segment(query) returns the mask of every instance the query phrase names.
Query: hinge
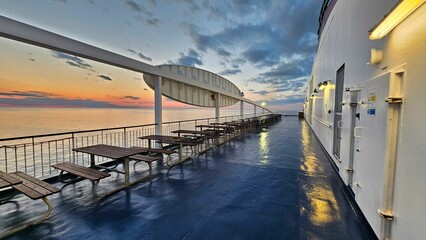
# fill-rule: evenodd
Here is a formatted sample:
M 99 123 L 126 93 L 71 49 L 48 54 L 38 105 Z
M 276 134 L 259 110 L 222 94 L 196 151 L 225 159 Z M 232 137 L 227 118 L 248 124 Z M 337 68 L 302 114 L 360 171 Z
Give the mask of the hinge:
M 379 209 L 377 210 L 379 215 L 383 218 L 387 220 L 388 220 L 392 221 L 394 218 L 393 212 L 392 214 L 390 211 L 383 211 Z
M 346 168 L 346 171 L 350 173 L 351 173 L 355 170 L 348 168 Z
M 389 97 L 387 98 L 386 98 L 385 102 L 392 104 L 395 103 L 402 103 L 402 97 Z

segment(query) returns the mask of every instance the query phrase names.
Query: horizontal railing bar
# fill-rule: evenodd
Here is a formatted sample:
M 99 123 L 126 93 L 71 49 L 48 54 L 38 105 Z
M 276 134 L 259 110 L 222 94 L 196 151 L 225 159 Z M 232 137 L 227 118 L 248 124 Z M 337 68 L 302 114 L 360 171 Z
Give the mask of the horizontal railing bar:
M 5 141 L 11 141 L 25 139 L 32 138 L 36 138 L 49 137 L 62 135 L 73 134 L 86 133 L 91 132 L 104 131 L 115 130 L 133 128 L 153 126 L 154 126 L 158 125 L 155 123 L 151 123 L 153 124 L 136 125 L 130 126 L 116 127 L 110 128 L 96 129 L 73 131 L 58 133 L 45 134 L 37 135 L 26 136 L 7 138 L 0 139 L 0 142 Z M 187 122 L 195 121 L 210 120 L 215 119 L 215 117 L 211 117 L 209 118 L 205 118 L 193 119 L 174 121 L 167 122 L 163 122 L 163 124 L 169 124 Z M 241 115 L 231 115 L 229 116 L 224 116 L 218 118 L 238 117 Z M 247 115 L 252 115 L 250 114 L 244 114 Z
M 114 130 L 122 129 L 127 128 L 134 128 L 141 127 L 154 126 L 158 124 L 153 123 L 155 124 L 136 125 L 134 126 L 116 127 L 110 128 L 96 129 L 86 130 L 74 131 L 58 133 L 47 134 L 37 135 L 26 136 L 9 138 L 0 139 L 0 141 L 8 141 L 19 140 L 25 138 L 33 138 L 48 137 L 61 135 L 72 134 L 84 133 L 91 132 L 103 131 Z

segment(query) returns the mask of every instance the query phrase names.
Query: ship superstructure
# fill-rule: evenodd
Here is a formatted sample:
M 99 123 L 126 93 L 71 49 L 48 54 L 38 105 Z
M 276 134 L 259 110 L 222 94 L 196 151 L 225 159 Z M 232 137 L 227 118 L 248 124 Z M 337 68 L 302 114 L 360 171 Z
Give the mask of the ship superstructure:
M 316 134 L 351 194 L 376 234 L 380 239 L 423 239 L 425 235 L 426 195 L 425 187 L 426 151 L 424 143 L 426 139 L 424 103 L 426 86 L 426 6 L 425 1 L 404 1 L 381 0 L 371 1 L 325 0 L 321 10 L 320 23 L 318 34 L 319 42 L 306 97 L 304 107 L 304 117 Z

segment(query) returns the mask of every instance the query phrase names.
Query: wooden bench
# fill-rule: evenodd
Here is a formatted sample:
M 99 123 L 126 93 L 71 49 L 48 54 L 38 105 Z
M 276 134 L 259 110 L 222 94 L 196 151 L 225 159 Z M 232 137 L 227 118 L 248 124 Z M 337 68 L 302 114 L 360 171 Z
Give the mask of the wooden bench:
M 142 161 L 148 164 L 150 172 L 151 175 L 152 169 L 152 165 L 151 167 L 152 162 L 159 160 L 161 158 L 157 157 L 148 156 L 146 155 L 137 154 L 129 157 L 130 159 L 138 162 Z
M 36 225 L 40 223 L 49 217 L 51 213 L 53 208 L 50 202 L 46 197 L 60 191 L 60 189 L 50 184 L 22 172 L 17 172 L 8 174 L 1 171 L 2 178 L 7 180 L 9 182 L 13 183 L 11 187 L 27 196 L 33 200 L 42 199 L 48 207 L 47 211 L 39 218 L 28 223 L 25 223 L 7 230 L 0 234 L 0 239 L 3 239 L 29 227 Z M 15 194 L 14 192 L 10 197 L 4 200 L 10 200 Z M 22 182 L 17 184 L 17 181 Z
M 97 192 L 97 187 L 101 179 L 105 178 L 110 176 L 110 174 L 106 172 L 99 171 L 95 169 L 78 165 L 73 163 L 66 162 L 52 165 L 52 167 L 61 170 L 60 173 L 59 178 L 60 182 L 69 183 L 73 181 L 66 181 L 62 180 L 62 176 L 64 172 L 68 172 L 70 174 L 78 177 L 79 178 L 89 179 L 93 183 L 92 192 L 93 193 L 95 197 L 101 198 L 105 196 L 106 195 L 99 195 Z

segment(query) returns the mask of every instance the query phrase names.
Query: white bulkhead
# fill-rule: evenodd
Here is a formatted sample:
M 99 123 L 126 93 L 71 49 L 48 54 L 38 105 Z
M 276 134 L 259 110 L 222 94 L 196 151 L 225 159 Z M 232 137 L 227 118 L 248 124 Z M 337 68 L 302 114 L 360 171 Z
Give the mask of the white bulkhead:
M 304 107 L 305 118 L 314 131 L 336 166 L 343 181 L 353 193 L 355 200 L 379 239 L 423 239 L 426 234 L 426 186 L 426 126 L 426 4 L 422 4 L 380 40 L 369 40 L 369 31 L 375 26 L 401 2 L 395 0 L 355 1 L 349 0 L 325 1 L 327 8 L 323 15 L 318 46 Z

